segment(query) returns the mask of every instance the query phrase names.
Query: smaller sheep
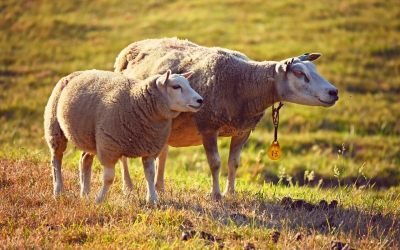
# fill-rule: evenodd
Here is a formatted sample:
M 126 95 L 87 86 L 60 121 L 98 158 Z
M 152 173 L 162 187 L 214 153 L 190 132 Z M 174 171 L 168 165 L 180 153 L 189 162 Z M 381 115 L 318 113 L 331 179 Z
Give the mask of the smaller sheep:
M 147 185 L 147 201 L 154 203 L 157 199 L 154 184 L 154 160 L 160 153 L 170 134 L 172 120 L 182 112 L 197 112 L 203 105 L 203 98 L 191 88 L 187 79 L 191 76 L 192 72 L 181 74 L 172 74 L 169 69 L 165 74 L 152 76 L 142 81 L 129 78 L 117 73 L 95 70 L 75 72 L 61 79 L 55 87 L 45 108 L 44 121 L 45 138 L 51 151 L 53 173 L 54 195 L 56 196 L 65 191 L 61 173 L 61 162 L 68 141 L 72 141 L 78 149 L 83 151 L 79 164 L 82 196 L 88 195 L 90 191 L 91 167 L 94 155 L 97 155 L 99 162 L 104 166 L 103 181 L 101 189 L 96 199 L 99 203 L 105 198 L 114 179 L 116 162 L 122 157 L 142 157 Z

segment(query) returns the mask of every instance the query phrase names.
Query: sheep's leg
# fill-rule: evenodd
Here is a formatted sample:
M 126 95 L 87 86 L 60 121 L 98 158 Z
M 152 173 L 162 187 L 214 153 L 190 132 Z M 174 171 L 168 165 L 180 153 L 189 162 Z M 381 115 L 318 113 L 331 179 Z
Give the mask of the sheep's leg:
M 94 155 L 84 152 L 82 152 L 80 159 L 79 165 L 80 175 L 81 195 L 81 197 L 87 196 L 90 192 L 91 188 L 91 177 L 92 167 Z
M 247 140 L 250 134 L 250 131 L 248 131 L 239 136 L 233 136 L 231 139 L 229 156 L 228 163 L 228 175 L 226 188 L 224 192 L 224 195 L 228 194 L 233 194 L 235 191 L 235 181 L 236 171 L 239 165 L 240 161 L 240 156 L 243 146 Z
M 104 166 L 103 179 L 103 181 L 102 186 L 98 195 L 96 198 L 96 202 L 100 202 L 104 200 L 106 198 L 111 185 L 113 183 L 115 176 L 115 166 L 109 166 L 111 167 Z
M 215 132 L 204 134 L 202 134 L 202 137 L 203 145 L 205 149 L 208 162 L 209 166 L 211 170 L 212 178 L 212 184 L 211 199 L 216 200 L 221 200 L 222 198 L 220 190 L 219 180 L 219 176 L 221 165 L 220 157 L 218 151 L 217 141 L 218 133 L 216 130 Z
M 58 132 L 58 136 L 52 136 L 48 143 L 51 150 L 52 158 L 51 163 L 52 167 L 53 183 L 54 188 L 53 192 L 55 198 L 56 197 L 65 192 L 61 171 L 63 154 L 67 147 L 68 142 L 66 138 L 62 132 L 60 128 L 57 132 Z M 58 125 L 58 123 L 54 124 L 53 123 L 53 128 L 56 129 Z
M 120 159 L 123 182 L 123 185 L 122 190 L 126 196 L 127 195 L 133 190 L 133 183 L 130 176 L 128 167 L 127 158 L 128 157 L 122 156 Z
M 52 159 L 51 163 L 52 167 L 53 183 L 54 189 L 53 193 L 55 197 L 59 196 L 60 194 L 65 192 L 64 186 L 62 178 L 61 168 L 63 155 L 63 152 L 54 152 L 52 155 Z
M 166 144 L 165 144 L 160 154 L 157 158 L 156 167 L 157 176 L 156 177 L 156 182 L 155 187 L 157 191 L 162 192 L 164 191 L 164 174 L 166 161 L 169 148 L 170 147 Z
M 157 201 L 157 197 L 156 195 L 154 182 L 155 176 L 155 172 L 154 161 L 155 157 L 150 156 L 148 157 L 142 157 L 142 162 L 144 167 L 144 171 L 147 182 L 147 194 L 146 198 L 147 202 L 151 203 L 155 203 Z

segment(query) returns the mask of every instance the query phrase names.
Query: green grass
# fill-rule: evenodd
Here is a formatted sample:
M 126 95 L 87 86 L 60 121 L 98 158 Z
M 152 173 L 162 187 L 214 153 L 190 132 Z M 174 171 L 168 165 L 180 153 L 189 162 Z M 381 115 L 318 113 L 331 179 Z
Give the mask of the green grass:
M 277 201 L 287 195 L 312 202 L 322 199 L 339 199 L 341 207 L 337 217 L 350 215 L 366 223 L 371 213 L 382 213 L 386 221 L 398 221 L 398 210 L 400 175 L 400 9 L 397 0 L 305 1 L 242 1 L 238 0 L 220 1 L 118 1 L 37 1 L 4 0 L 0 5 L 0 167 L 8 166 L 0 186 L 0 241 L 6 247 L 73 248 L 116 248 L 131 247 L 200 248 L 213 246 L 198 238 L 186 243 L 180 240 L 181 226 L 187 218 L 196 230 L 208 231 L 233 242 L 233 248 L 241 248 L 248 241 L 261 248 L 268 248 L 269 238 L 264 235 L 271 230 L 279 230 L 283 235 L 277 246 L 282 249 L 294 246 L 301 249 L 309 242 L 313 248 L 326 248 L 332 238 L 351 241 L 355 247 L 371 249 L 399 244 L 390 240 L 399 231 L 385 224 L 365 224 L 358 232 L 352 222 L 338 232 L 315 228 L 319 222 L 309 224 L 282 210 Z M 339 101 L 333 108 L 309 107 L 286 103 L 281 112 L 278 139 L 283 151 L 283 157 L 277 161 L 270 161 L 265 153 L 274 136 L 270 110 L 250 137 L 243 151 L 237 175 L 238 196 L 226 197 L 220 205 L 209 203 L 210 175 L 203 147 L 171 149 L 167 163 L 167 194 L 163 196 L 157 208 L 148 208 L 144 203 L 144 181 L 139 160 L 130 160 L 138 192 L 127 200 L 119 193 L 120 183 L 115 184 L 111 200 L 100 206 L 78 198 L 77 166 L 79 154 L 71 144 L 64 157 L 66 178 L 69 182 L 67 197 L 59 202 L 52 201 L 48 149 L 43 138 L 43 114 L 45 105 L 56 82 L 62 77 L 74 71 L 94 68 L 112 70 L 116 56 L 127 45 L 137 40 L 174 36 L 190 40 L 203 46 L 218 46 L 240 51 L 255 60 L 279 60 L 308 52 L 319 52 L 324 55 L 315 63 L 318 70 L 326 79 L 339 88 Z M 267 205 L 278 217 L 279 224 L 240 227 L 226 226 L 223 222 L 227 214 L 242 212 L 248 216 L 269 221 L 259 208 Z M 227 172 L 228 138 L 222 138 L 218 143 L 223 164 L 221 178 L 224 186 Z M 311 229 L 313 235 L 300 243 L 291 241 L 294 232 Z M 96 176 L 93 191 L 97 192 L 100 182 Z M 98 176 L 102 169 L 96 160 L 95 170 Z M 305 178 L 305 171 L 314 175 L 314 180 Z M 240 234 L 242 239 L 235 239 L 234 234 Z M 242 205 L 241 200 L 249 201 Z

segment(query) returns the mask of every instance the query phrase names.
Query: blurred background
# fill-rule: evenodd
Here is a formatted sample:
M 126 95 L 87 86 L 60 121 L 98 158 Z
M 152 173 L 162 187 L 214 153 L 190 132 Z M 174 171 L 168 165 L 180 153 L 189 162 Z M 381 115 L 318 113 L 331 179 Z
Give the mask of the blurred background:
M 0 161 L 25 155 L 37 155 L 40 160 L 49 160 L 49 152 L 43 137 L 43 114 L 46 103 L 54 86 L 60 78 L 74 71 L 92 69 L 112 70 L 117 54 L 130 43 L 149 38 L 178 37 L 205 46 L 216 46 L 240 51 L 253 60 L 280 60 L 309 52 L 320 52 L 323 56 L 314 63 L 321 75 L 338 88 L 340 99 L 332 108 L 310 107 L 287 103 L 282 108 L 278 138 L 283 152 L 282 159 L 273 162 L 265 155 L 273 136 L 271 109 L 267 110 L 266 115 L 250 137 L 243 151 L 237 176 L 238 182 L 242 179 L 258 182 L 283 182 L 289 185 L 320 185 L 324 187 L 343 185 L 374 185 L 378 189 L 398 188 L 400 180 L 400 6 L 399 0 L 348 0 L 344 1 L 244 0 L 143 1 L 103 0 L 94 1 L 80 0 L 61 1 L 39 0 L 2 0 L 0 7 Z M 167 163 L 167 178 L 175 173 L 210 172 L 202 146 L 171 149 Z M 226 176 L 229 139 L 223 138 L 218 142 L 223 163 L 222 176 Z M 65 158 L 67 165 L 77 171 L 79 153 L 70 145 Z M 130 168 L 136 168 L 141 164 L 132 158 Z

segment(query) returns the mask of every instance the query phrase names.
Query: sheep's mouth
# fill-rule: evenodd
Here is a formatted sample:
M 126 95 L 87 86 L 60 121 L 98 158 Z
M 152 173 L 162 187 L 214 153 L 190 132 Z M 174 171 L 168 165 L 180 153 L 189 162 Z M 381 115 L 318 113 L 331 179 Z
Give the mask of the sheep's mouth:
M 324 101 L 319 98 L 318 99 L 319 101 L 327 105 L 332 106 L 335 104 L 338 99 L 337 97 L 336 100 L 330 101 Z
M 196 106 L 192 105 L 187 105 L 190 107 L 196 110 L 198 110 L 202 108 L 203 106 L 203 104 L 200 104 Z

